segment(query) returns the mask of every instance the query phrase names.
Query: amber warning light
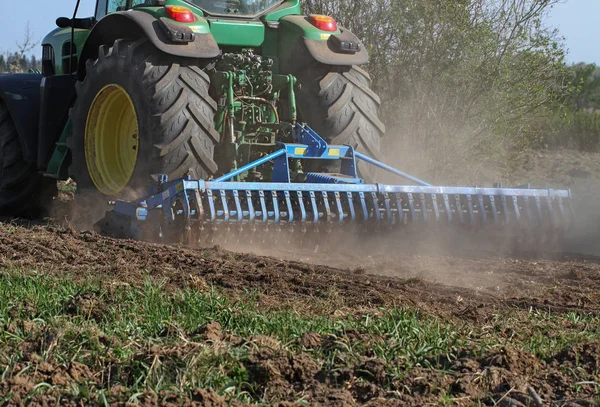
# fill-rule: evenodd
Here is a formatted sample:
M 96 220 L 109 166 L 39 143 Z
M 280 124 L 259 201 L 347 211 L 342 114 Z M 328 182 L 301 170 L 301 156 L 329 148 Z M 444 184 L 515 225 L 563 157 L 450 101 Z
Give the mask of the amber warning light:
M 310 19 L 311 24 L 323 31 L 334 32 L 338 30 L 337 22 L 331 17 L 322 15 L 310 15 L 309 19 Z
M 194 16 L 192 12 L 189 8 L 181 6 L 166 6 L 166 12 L 169 18 L 175 21 L 185 23 L 194 22 L 195 20 Z

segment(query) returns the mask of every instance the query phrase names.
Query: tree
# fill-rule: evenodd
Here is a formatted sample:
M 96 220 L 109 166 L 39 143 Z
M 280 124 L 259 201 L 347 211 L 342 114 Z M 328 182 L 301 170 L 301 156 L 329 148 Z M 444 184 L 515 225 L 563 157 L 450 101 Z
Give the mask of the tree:
M 38 46 L 39 42 L 34 40 L 32 30 L 31 32 L 29 21 L 25 28 L 24 36 L 22 42 L 16 42 L 17 48 L 17 52 L 4 51 L 2 56 L 6 63 L 5 72 L 13 73 L 25 72 L 31 67 L 26 55 L 29 54 Z
M 575 109 L 583 109 L 587 108 L 596 109 L 600 108 L 600 69 L 594 64 L 585 64 L 581 63 L 570 67 L 569 71 L 571 78 L 571 82 L 574 86 L 574 90 L 570 95 L 570 101 Z
M 28 63 L 29 65 L 29 69 L 39 71 L 41 71 L 41 61 L 38 60 L 35 55 L 31 55 L 31 56 Z
M 363 40 L 371 56 L 369 70 L 372 75 L 374 87 L 381 96 L 388 129 L 387 139 L 392 156 L 406 168 L 421 170 L 435 181 L 437 177 L 447 178 L 450 169 L 469 170 L 475 175 L 481 166 L 488 166 L 495 155 L 500 162 L 508 158 L 497 155 L 527 147 L 531 142 L 528 131 L 529 121 L 547 107 L 559 103 L 567 83 L 564 61 L 564 50 L 556 31 L 546 28 L 544 23 L 547 12 L 557 0 L 456 0 L 452 1 L 426 0 L 374 0 L 370 2 L 345 0 L 305 0 L 306 11 L 334 15 L 341 25 L 351 30 Z

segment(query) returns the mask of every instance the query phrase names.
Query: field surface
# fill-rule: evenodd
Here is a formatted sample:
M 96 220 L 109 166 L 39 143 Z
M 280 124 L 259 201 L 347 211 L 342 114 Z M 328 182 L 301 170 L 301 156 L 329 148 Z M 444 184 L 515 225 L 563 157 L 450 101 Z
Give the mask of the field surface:
M 325 246 L 299 249 L 284 242 L 277 247 L 244 247 L 234 244 L 222 247 L 192 248 L 113 239 L 77 229 L 60 220 L 76 212 L 68 198 L 73 190 L 64 188 L 51 219 L 31 224 L 6 219 L 0 226 L 0 406 L 47 405 L 239 406 L 243 405 L 378 406 L 428 405 L 465 406 L 600 406 L 600 264 L 597 199 L 600 172 L 598 156 L 564 153 L 560 161 L 544 155 L 531 157 L 526 176 L 572 187 L 578 199 L 579 225 L 570 245 L 559 252 L 509 254 L 466 244 L 458 251 L 440 247 L 430 240 L 420 244 L 381 240 L 371 236 L 349 242 L 336 240 Z
M 0 229 L 0 404 L 64 405 L 138 403 L 145 405 L 237 405 L 263 403 L 285 405 L 535 405 L 536 396 L 546 405 L 588 406 L 600 401 L 600 258 L 580 255 L 540 256 L 508 259 L 493 256 L 397 254 L 363 261 L 358 267 L 335 268 L 304 262 L 227 251 L 220 248 L 194 249 L 111 239 L 95 234 L 64 228 L 3 224 Z

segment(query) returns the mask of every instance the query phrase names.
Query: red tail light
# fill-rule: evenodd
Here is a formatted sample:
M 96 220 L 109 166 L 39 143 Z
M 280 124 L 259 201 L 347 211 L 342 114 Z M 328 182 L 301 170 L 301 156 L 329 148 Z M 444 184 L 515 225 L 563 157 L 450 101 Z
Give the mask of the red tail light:
M 166 10 L 167 16 L 171 19 L 176 21 L 185 23 L 194 22 L 195 20 L 194 16 L 192 12 L 189 8 L 181 6 L 166 6 Z
M 338 30 L 337 22 L 331 17 L 322 15 L 310 15 L 309 18 L 310 22 L 316 27 L 323 31 L 334 32 Z

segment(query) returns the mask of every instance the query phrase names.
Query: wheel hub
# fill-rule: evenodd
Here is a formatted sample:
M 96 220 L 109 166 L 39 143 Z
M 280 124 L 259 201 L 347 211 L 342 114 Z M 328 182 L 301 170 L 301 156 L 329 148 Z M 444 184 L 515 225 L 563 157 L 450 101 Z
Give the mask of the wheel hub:
M 100 90 L 94 99 L 88 113 L 84 140 L 86 164 L 91 178 L 97 189 L 105 195 L 116 195 L 127 186 L 133 174 L 137 161 L 139 146 L 139 127 L 136 112 L 132 101 L 127 92 L 120 85 L 110 84 Z

